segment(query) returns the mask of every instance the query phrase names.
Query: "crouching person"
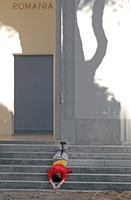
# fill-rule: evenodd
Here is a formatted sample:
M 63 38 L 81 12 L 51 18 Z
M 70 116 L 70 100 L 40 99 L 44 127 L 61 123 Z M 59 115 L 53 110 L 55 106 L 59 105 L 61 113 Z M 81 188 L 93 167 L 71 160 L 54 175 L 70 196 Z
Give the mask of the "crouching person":
M 61 142 L 59 146 L 57 147 L 56 152 L 53 158 L 53 165 L 51 169 L 47 170 L 48 178 L 48 180 L 52 186 L 54 190 L 58 190 L 63 183 L 67 180 L 67 175 L 68 173 L 72 173 L 72 169 L 68 169 L 67 167 L 68 163 L 68 148 L 66 143 L 65 142 Z

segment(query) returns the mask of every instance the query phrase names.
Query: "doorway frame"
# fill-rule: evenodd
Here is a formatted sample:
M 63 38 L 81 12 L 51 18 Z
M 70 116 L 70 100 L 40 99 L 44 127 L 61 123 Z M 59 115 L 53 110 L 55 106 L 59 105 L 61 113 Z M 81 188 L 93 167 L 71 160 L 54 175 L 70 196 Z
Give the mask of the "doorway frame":
M 60 140 L 61 136 L 61 106 L 60 102 L 61 86 L 61 3 L 59 0 L 55 0 L 55 16 L 54 20 L 55 30 L 54 36 L 55 40 L 54 49 L 54 54 L 50 54 L 53 55 L 53 130 L 52 139 L 55 140 Z M 12 134 L 14 137 L 14 115 L 12 121 Z M 19 55 L 16 53 L 12 55 Z M 21 55 L 26 55 L 24 54 L 23 54 Z M 47 53 L 46 55 L 48 55 Z
M 52 120 L 53 122 L 52 127 L 53 131 L 52 129 L 52 134 L 49 136 L 52 136 L 54 139 L 55 135 L 54 127 L 55 121 L 55 117 L 54 113 L 55 109 L 55 102 L 54 104 L 55 98 L 55 90 L 54 92 L 55 88 L 54 86 L 55 84 L 55 80 L 54 73 L 55 75 L 54 62 L 54 55 L 52 54 L 22 54 L 24 53 L 20 54 L 22 53 L 16 54 L 18 53 L 12 55 L 14 55 L 14 61 L 15 61 L 15 56 L 17 57 L 18 56 L 22 57 L 27 56 L 51 56 L 52 58 L 52 85 L 53 83 L 52 88 Z M 16 90 L 15 89 L 16 85 L 15 78 L 16 80 L 16 75 L 15 71 L 16 73 L 15 67 L 16 69 L 15 62 L 14 63 L 14 121 L 13 119 L 14 123 L 12 124 L 15 124 L 15 107 L 16 93 L 15 94 Z M 13 134 L 14 136 L 18 135 L 15 133 L 16 129 L 15 131 L 15 127 L 14 125 Z M 30 134 L 28 135 L 32 135 L 34 134 Z M 29 133 L 31 131 L 30 129 Z M 22 133 L 21 135 L 23 135 Z M 23 131 L 24 133 L 24 130 Z M 37 137 L 37 134 L 36 135 Z M 46 137 L 46 134 L 45 135 Z
M 54 95 L 54 99 L 53 106 L 55 106 L 53 115 L 54 113 L 53 134 L 53 139 L 55 139 L 59 140 L 61 137 L 61 106 L 60 102 L 61 86 L 61 3 L 62 5 L 61 1 L 57 0 L 54 0 L 54 8 L 55 12 L 54 23 L 54 52 L 50 53 L 53 55 L 54 60 L 53 70 L 54 68 L 54 84 L 53 86 L 54 90 L 53 90 L 55 94 Z M 0 138 L 1 137 L 4 139 L 18 140 L 14 136 L 14 110 L 13 106 L 14 104 L 13 100 L 14 92 L 13 90 L 12 93 L 10 97 L 10 103 L 12 107 L 11 106 L 12 109 L 9 108 L 9 114 L 10 115 L 6 116 L 6 121 L 4 121 L 5 124 L 3 125 L 3 121 L 1 121 L 2 126 L 2 130 L 0 134 Z M 13 55 L 17 54 L 17 52 L 12 52 L 12 57 L 13 59 Z M 47 52 L 43 52 L 44 55 Z

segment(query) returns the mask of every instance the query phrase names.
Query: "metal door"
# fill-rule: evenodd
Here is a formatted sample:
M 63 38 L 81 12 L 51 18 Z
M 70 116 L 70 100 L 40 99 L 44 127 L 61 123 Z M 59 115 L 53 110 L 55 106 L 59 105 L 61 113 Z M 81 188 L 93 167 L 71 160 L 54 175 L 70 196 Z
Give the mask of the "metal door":
M 15 55 L 14 59 L 15 77 L 14 76 L 15 84 L 14 89 L 15 93 L 14 98 L 15 101 L 14 106 L 14 131 L 16 134 L 21 133 L 26 133 L 24 134 L 32 133 L 53 134 L 53 55 Z

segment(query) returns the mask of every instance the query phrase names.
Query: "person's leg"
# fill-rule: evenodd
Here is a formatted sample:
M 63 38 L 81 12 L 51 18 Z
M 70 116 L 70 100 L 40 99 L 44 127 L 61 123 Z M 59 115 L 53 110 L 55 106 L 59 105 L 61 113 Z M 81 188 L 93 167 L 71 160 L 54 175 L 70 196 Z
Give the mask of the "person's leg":
M 56 150 L 56 154 L 58 152 L 60 152 L 62 151 L 63 148 L 63 152 L 66 152 L 67 154 L 68 150 L 67 143 L 63 142 L 61 142 L 57 148 Z
M 68 149 L 67 144 L 64 144 L 63 147 L 63 153 L 66 152 L 64 153 L 68 154 Z
M 62 148 L 62 145 L 60 143 L 56 149 L 56 153 L 59 152 L 61 152 Z
M 57 161 L 58 160 L 64 160 L 68 161 L 68 148 L 66 143 L 62 144 L 61 144 L 57 147 L 55 155 L 53 157 L 53 162 Z M 63 148 L 62 150 L 62 146 L 63 144 Z
M 56 152 L 54 156 L 53 157 L 53 164 L 56 160 L 57 161 L 62 159 L 61 152 Z
M 60 160 L 64 160 L 68 162 L 68 154 L 65 152 L 64 151 L 61 156 L 61 153 L 62 152 L 57 152 L 53 157 L 53 163 L 56 161 Z
M 53 157 L 53 162 L 58 161 L 56 160 L 61 160 L 63 158 L 61 157 L 62 145 L 60 143 L 56 149 L 56 152 L 54 156 Z
M 63 151 L 61 158 L 62 156 L 62 160 L 64 160 L 68 162 L 68 154 L 64 152 Z
M 63 142 L 62 143 L 62 148 L 61 155 L 62 159 L 68 162 L 68 150 L 67 143 Z

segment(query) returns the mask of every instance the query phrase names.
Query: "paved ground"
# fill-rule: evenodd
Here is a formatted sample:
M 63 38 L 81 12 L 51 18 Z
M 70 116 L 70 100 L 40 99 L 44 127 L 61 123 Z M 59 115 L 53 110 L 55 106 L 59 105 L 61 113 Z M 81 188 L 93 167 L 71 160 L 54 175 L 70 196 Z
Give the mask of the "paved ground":
M 33 191 L 24 192 L 26 191 L 11 191 L 13 192 L 5 191 L 1 191 L 0 194 L 0 200 L 129 200 L 127 199 L 131 200 L 131 192 L 112 191 L 102 192 L 69 192 L 63 191 L 53 192 L 35 191 L 31 192 Z

